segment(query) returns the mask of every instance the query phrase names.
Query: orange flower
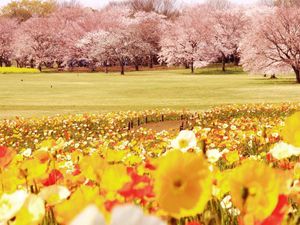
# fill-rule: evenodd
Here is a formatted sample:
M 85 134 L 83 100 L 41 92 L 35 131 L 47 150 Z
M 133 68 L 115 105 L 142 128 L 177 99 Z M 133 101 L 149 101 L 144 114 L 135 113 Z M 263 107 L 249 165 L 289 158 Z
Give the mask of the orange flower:
M 0 169 L 2 169 L 9 165 L 13 158 L 16 154 L 16 153 L 13 149 L 2 146 L 0 146 Z

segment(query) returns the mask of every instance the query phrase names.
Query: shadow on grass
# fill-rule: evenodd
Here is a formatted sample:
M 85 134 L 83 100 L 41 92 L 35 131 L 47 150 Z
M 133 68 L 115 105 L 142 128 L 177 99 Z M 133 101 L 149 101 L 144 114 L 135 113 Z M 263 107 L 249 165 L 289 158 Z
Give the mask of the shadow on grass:
M 259 84 L 270 85 L 275 85 L 273 84 L 278 85 L 276 84 L 281 85 L 299 85 L 300 87 L 300 84 L 296 82 L 296 80 L 292 78 L 280 78 L 276 79 L 264 78 L 252 78 L 252 80 L 259 81 L 258 85 Z
M 232 75 L 243 74 L 247 74 L 244 71 L 240 70 L 233 69 L 229 69 L 225 71 L 223 71 L 219 69 L 206 69 L 208 70 L 204 70 L 196 71 L 196 74 L 203 75 Z

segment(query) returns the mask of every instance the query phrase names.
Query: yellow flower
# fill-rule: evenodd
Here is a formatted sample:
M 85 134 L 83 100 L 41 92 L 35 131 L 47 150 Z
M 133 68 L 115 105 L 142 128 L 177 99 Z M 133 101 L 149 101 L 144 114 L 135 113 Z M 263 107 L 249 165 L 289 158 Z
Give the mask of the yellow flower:
M 16 220 L 13 223 L 13 225 L 36 225 L 40 224 L 43 219 L 45 215 L 45 207 L 44 200 L 40 198 L 40 197 L 36 195 L 30 194 L 27 198 L 23 206 L 16 216 Z
M 297 163 L 294 167 L 294 179 L 300 180 L 300 163 Z
M 80 167 L 83 175 L 87 178 L 94 181 L 98 181 L 100 180 L 105 167 L 107 166 L 106 162 L 97 154 L 92 154 L 94 155 L 84 157 L 81 161 L 80 163 Z
M 39 196 L 47 202 L 47 204 L 52 206 L 60 203 L 67 199 L 70 195 L 70 191 L 66 187 L 57 185 L 51 185 L 53 186 L 46 187 L 41 190 L 39 194 Z
M 225 157 L 229 164 L 232 164 L 239 161 L 240 158 L 239 153 L 236 149 L 235 151 L 231 151 L 226 154 Z
M 211 197 L 212 183 L 208 164 L 201 155 L 190 153 L 184 153 L 178 150 L 176 150 L 169 153 L 158 161 L 158 168 L 155 174 L 155 182 L 154 187 L 157 199 L 161 209 L 171 216 L 178 218 L 188 216 L 192 216 L 202 212 L 206 204 Z
M 130 177 L 128 176 L 126 167 L 122 165 L 110 165 L 112 166 L 108 166 L 103 172 L 103 173 L 100 186 L 107 191 L 112 191 L 114 192 L 120 189 L 127 183 L 130 181 Z
M 300 112 L 298 112 L 287 118 L 285 122 L 285 126 L 282 132 L 283 137 L 284 141 L 288 143 L 297 147 L 300 147 Z
M 86 207 L 91 204 L 95 204 L 99 207 L 103 207 L 103 203 L 101 200 L 98 189 L 96 188 L 89 187 L 85 186 L 82 186 L 82 187 L 78 189 L 71 195 L 70 199 L 69 199 L 65 201 L 60 204 L 56 205 L 54 209 L 57 221 L 62 224 L 67 224 L 73 219 Z
M 18 188 L 18 186 L 22 185 L 26 182 L 25 181 L 22 177 L 19 177 L 19 168 L 15 166 L 10 166 L 9 168 L 5 170 L 0 173 L 0 183 L 1 187 L 0 189 L 0 193 L 4 192 L 7 193 L 11 193 L 15 192 Z
M 22 177 L 27 179 L 30 183 L 32 180 L 43 179 L 41 178 L 46 178 L 46 173 L 48 166 L 48 164 L 46 163 L 41 163 L 40 160 L 36 159 L 32 159 L 24 161 L 20 167 L 20 173 Z
M 262 221 L 271 214 L 277 205 L 278 197 L 280 193 L 280 186 L 282 183 L 278 175 L 275 170 L 269 167 L 263 163 L 258 161 L 249 160 L 240 166 L 234 169 L 231 174 L 229 182 L 232 198 L 234 205 L 244 214 L 251 215 L 257 220 Z

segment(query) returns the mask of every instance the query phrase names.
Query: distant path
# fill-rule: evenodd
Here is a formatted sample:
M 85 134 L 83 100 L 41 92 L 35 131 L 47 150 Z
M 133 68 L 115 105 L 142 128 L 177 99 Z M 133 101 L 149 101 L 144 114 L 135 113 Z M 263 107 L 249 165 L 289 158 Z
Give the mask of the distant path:
M 181 120 L 177 121 L 168 121 L 152 123 L 144 124 L 139 127 L 155 130 L 153 131 L 160 132 L 164 130 L 177 132 L 179 131 L 181 126 L 183 122 L 184 121 Z

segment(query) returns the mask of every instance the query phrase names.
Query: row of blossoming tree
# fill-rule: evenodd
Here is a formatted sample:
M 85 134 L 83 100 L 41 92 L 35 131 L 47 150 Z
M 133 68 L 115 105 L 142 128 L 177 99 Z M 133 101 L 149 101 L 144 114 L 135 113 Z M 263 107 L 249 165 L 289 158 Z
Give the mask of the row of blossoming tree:
M 109 66 L 116 65 L 120 66 L 122 75 L 126 65 L 132 65 L 138 70 L 141 65 L 165 64 L 171 66 L 184 66 L 191 69 L 192 74 L 195 68 L 216 62 L 222 62 L 222 70 L 225 70 L 225 63 L 231 61 L 237 64 L 241 63 L 245 70 L 257 73 L 273 74 L 280 72 L 294 72 L 300 84 L 300 10 L 296 1 L 282 1 L 263 0 L 258 4 L 251 7 L 244 8 L 236 6 L 227 1 L 209 0 L 205 4 L 179 6 L 170 0 L 130 0 L 119 3 L 112 3 L 98 11 L 75 4 L 67 4 L 57 5 L 44 13 L 34 13 L 21 18 L 16 17 L 16 9 L 10 10 L 10 14 L 4 13 L 0 18 L 0 64 L 10 65 L 15 62 L 21 67 L 36 67 L 40 69 L 48 67 L 68 68 L 78 66 L 86 66 L 94 69 L 98 66 L 103 66 L 107 70 Z M 25 2 L 37 4 L 38 0 L 23 0 L 19 3 Z M 19 10 L 25 10 L 19 5 Z

